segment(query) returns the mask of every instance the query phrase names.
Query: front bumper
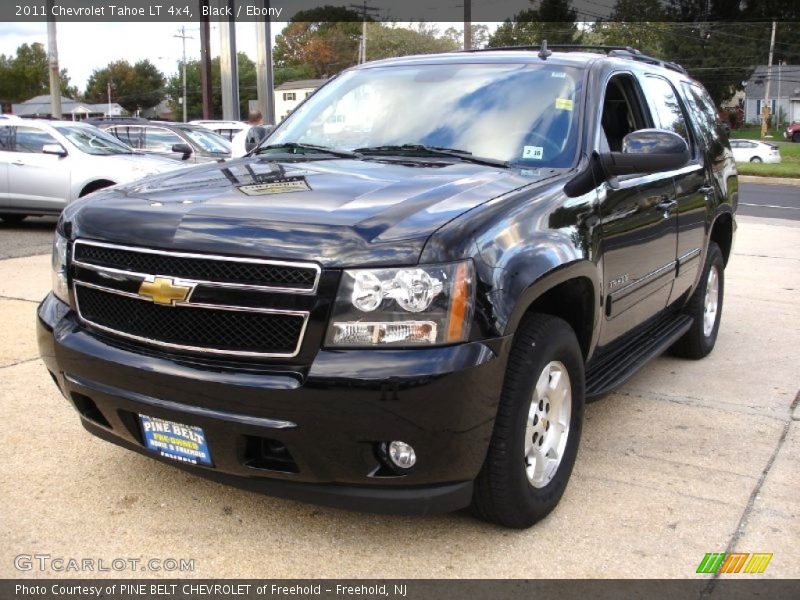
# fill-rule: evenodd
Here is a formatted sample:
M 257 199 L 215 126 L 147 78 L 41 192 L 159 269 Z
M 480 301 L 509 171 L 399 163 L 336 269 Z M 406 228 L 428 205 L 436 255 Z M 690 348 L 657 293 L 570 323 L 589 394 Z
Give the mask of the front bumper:
M 69 307 L 50 295 L 41 303 L 38 313 L 38 339 L 41 356 L 62 392 L 78 410 L 84 427 L 98 437 L 212 479 L 273 495 L 334 506 L 379 512 L 418 514 L 455 510 L 470 504 L 473 482 L 484 460 L 494 423 L 511 338 L 446 347 L 408 350 L 319 351 L 309 368 L 294 371 L 283 366 L 200 362 L 184 356 L 160 354 L 85 330 Z M 180 464 L 146 450 L 136 415 L 141 414 L 204 428 L 213 462 L 212 467 Z M 376 450 L 378 443 L 398 439 L 414 446 L 418 460 L 412 472 L 398 476 L 383 465 Z M 294 465 L 288 469 L 264 459 L 262 439 L 287 450 Z

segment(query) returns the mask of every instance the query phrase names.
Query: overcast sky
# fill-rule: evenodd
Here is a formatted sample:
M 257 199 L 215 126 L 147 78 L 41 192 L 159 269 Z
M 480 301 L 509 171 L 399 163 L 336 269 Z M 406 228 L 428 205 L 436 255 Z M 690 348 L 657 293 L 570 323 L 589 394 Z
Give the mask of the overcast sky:
M 72 85 L 76 85 L 81 92 L 85 91 L 87 79 L 95 69 L 103 67 L 115 60 L 125 59 L 132 63 L 142 59 L 149 59 L 167 76 L 177 71 L 177 64 L 181 57 L 182 49 L 181 40 L 172 36 L 178 33 L 181 23 L 65 23 L 58 23 L 57 35 L 60 67 L 68 70 Z M 17 23 L 1 22 L 0 27 L 0 54 L 13 55 L 20 44 L 39 42 L 47 46 L 46 23 Z M 255 24 L 251 22 L 237 23 L 237 49 L 246 53 L 254 60 L 256 52 L 256 33 Z M 187 34 L 195 38 L 187 41 L 187 59 L 199 58 L 199 25 L 195 22 L 184 23 Z M 216 23 L 211 23 L 211 54 L 215 56 L 219 53 L 219 31 Z M 273 38 L 282 31 L 287 23 L 272 23 Z M 461 23 L 432 23 L 442 31 L 451 25 L 462 27 Z M 489 24 L 492 31 L 497 24 Z

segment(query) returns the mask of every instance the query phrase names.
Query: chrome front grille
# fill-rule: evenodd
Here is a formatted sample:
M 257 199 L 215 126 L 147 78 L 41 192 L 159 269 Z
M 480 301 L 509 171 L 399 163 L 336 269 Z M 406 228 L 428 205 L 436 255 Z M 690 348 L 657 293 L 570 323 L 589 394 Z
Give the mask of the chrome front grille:
M 72 264 L 75 303 L 80 320 L 88 327 L 144 344 L 190 353 L 206 353 L 252 357 L 292 358 L 300 351 L 311 311 L 282 308 L 288 303 L 275 301 L 288 294 L 306 297 L 305 305 L 314 300 L 307 297 L 316 292 L 321 271 L 315 264 L 193 254 L 138 248 L 77 239 L 73 245 Z M 165 295 L 161 295 L 161 285 L 167 286 Z

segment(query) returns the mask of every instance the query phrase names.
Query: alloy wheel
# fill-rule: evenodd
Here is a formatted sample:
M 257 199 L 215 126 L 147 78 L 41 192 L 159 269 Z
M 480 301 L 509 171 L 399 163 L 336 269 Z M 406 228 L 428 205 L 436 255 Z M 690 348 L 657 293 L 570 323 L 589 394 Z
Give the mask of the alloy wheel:
M 572 405 L 572 393 L 569 375 L 565 365 L 558 361 L 551 361 L 543 369 L 538 379 L 533 392 L 526 425 L 524 452 L 524 461 L 526 473 L 529 483 L 536 488 L 542 488 L 550 482 L 556 473 L 564 454 L 569 434 Z

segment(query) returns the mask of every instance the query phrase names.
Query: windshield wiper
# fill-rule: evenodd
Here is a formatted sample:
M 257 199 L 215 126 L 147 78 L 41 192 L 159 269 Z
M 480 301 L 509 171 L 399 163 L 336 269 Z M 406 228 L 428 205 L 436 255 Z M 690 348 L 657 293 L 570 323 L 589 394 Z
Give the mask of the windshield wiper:
M 498 166 L 506 168 L 510 166 L 508 162 L 487 157 L 474 156 L 471 152 L 464 150 L 419 144 L 403 144 L 401 145 L 389 145 L 359 148 L 353 152 L 366 155 L 373 154 L 416 153 L 424 153 L 439 156 L 447 156 L 474 163 L 494 166 Z
M 334 156 L 346 158 L 361 158 L 357 152 L 332 148 L 310 144 L 291 142 L 274 144 L 258 148 L 255 154 L 258 155 L 264 153 L 269 150 L 309 150 L 313 152 L 328 154 Z

